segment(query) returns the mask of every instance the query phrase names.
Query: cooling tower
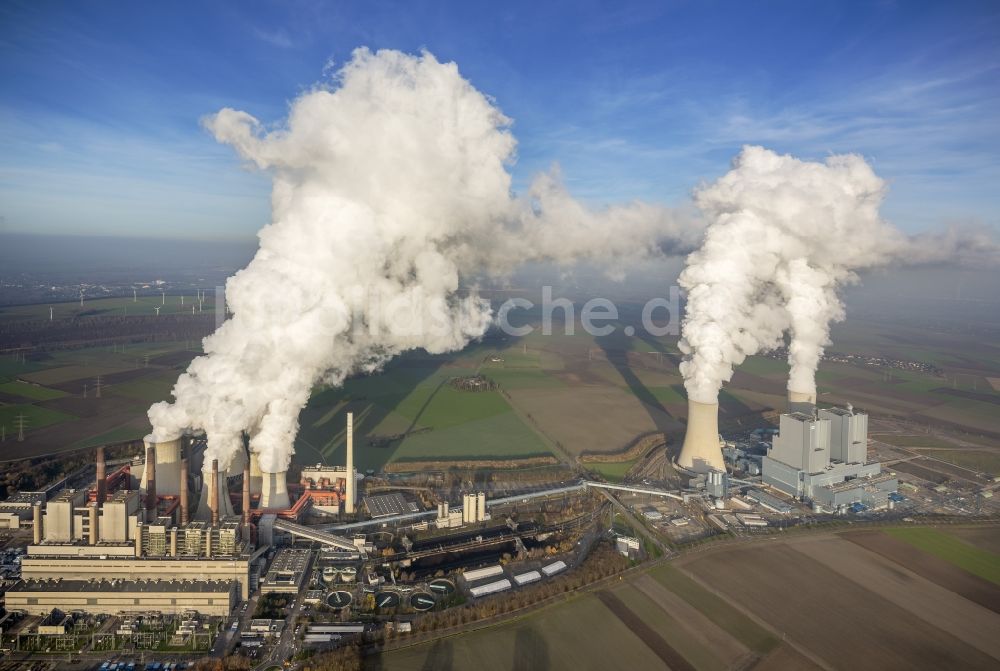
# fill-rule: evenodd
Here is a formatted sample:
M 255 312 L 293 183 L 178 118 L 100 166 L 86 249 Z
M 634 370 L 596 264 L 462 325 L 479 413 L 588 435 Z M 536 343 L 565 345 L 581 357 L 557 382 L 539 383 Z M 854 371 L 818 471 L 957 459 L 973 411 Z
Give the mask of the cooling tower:
M 259 455 L 255 452 L 250 452 L 250 490 L 252 495 L 260 495 L 262 490 L 262 472 L 259 463 Z
M 207 461 L 203 466 L 202 477 L 202 485 L 199 497 L 199 502 L 194 519 L 200 521 L 211 522 L 212 514 L 210 499 L 212 494 L 210 484 L 212 480 L 211 463 Z M 220 472 L 216 478 L 216 489 L 218 493 L 219 507 L 218 514 L 220 519 L 235 515 L 227 487 L 225 472 Z
M 177 497 L 180 492 L 181 468 L 181 438 L 168 441 L 156 442 L 151 440 L 151 436 L 148 436 L 143 440 L 148 452 L 151 447 L 155 454 L 156 493 L 162 496 L 172 495 Z M 148 469 L 144 469 L 144 474 L 140 486 L 140 490 L 145 491 L 147 487 L 146 476 Z
M 347 412 L 346 439 L 346 472 L 345 495 L 345 513 L 352 514 L 355 512 L 355 504 L 356 496 L 355 492 L 356 484 L 353 461 L 353 413 Z
M 788 389 L 788 410 L 790 413 L 799 412 L 809 415 L 815 414 L 816 397 L 815 393 L 800 392 Z
M 689 399 L 687 426 L 685 437 L 677 463 L 683 468 L 698 472 L 706 472 L 710 469 L 725 470 L 718 428 L 718 417 L 719 407 L 717 403 L 711 404 L 701 403 Z
M 242 447 L 233 455 L 228 469 L 226 475 L 231 478 L 237 477 L 243 473 L 244 468 L 248 463 L 248 458 L 244 449 Z
M 290 501 L 288 495 L 286 483 L 287 472 L 278 472 L 274 473 L 262 472 L 262 490 L 259 508 L 264 509 L 285 509 L 290 507 Z

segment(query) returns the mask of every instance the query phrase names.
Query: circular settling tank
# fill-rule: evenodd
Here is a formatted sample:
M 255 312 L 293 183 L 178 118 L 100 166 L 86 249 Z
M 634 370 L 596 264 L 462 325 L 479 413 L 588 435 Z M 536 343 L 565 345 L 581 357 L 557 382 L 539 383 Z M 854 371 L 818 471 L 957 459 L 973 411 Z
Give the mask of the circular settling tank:
M 441 595 L 449 595 L 455 592 L 456 588 L 455 584 L 451 581 L 446 579 L 435 579 L 429 583 L 429 588 L 433 593 Z
M 400 606 L 400 595 L 394 592 L 380 592 L 375 595 L 374 601 L 376 608 L 383 609 L 394 608 Z
M 352 595 L 348 592 L 344 591 L 337 591 L 329 593 L 326 600 L 328 606 L 335 609 L 342 609 L 348 606 L 352 603 L 353 599 Z
M 433 596 L 426 592 L 416 592 L 410 596 L 409 602 L 411 607 L 419 611 L 427 611 L 434 607 L 436 603 Z

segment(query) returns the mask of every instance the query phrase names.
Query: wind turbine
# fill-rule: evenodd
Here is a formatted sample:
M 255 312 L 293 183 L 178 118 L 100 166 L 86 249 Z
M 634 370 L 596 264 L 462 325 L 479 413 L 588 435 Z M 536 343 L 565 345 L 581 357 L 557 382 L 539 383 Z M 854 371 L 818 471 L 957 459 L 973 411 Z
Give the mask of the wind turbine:
M 160 310 L 162 306 L 157 306 L 153 308 L 155 311 L 157 316 L 159 316 L 160 312 Z
M 50 322 L 53 321 L 53 307 L 50 306 Z
M 161 291 L 162 297 L 162 301 L 161 305 L 165 305 L 165 291 Z
M 137 302 L 137 292 L 136 288 L 133 288 L 133 302 Z

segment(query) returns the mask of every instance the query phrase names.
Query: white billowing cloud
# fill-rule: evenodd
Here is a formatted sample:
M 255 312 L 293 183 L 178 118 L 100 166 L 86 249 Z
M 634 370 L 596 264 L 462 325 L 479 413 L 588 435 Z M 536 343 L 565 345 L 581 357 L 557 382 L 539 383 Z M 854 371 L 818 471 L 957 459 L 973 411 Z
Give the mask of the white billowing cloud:
M 329 85 L 310 90 L 293 101 L 285 124 L 269 130 L 248 113 L 225 108 L 204 122 L 209 131 L 250 163 L 272 175 L 272 222 L 259 232 L 260 247 L 250 264 L 227 281 L 226 297 L 233 316 L 204 341 L 205 355 L 195 359 L 173 388 L 174 401 L 154 404 L 149 411 L 155 438 L 163 439 L 192 428 L 206 430 L 211 455 L 225 469 L 240 446 L 240 434 L 246 431 L 265 471 L 286 471 L 298 429 L 298 415 L 318 382 L 338 384 L 350 373 L 375 370 L 393 356 L 416 347 L 435 353 L 458 349 L 485 332 L 491 320 L 489 305 L 471 292 L 459 292 L 462 275 L 506 273 L 524 261 L 542 259 L 565 262 L 587 259 L 625 266 L 628 259 L 694 246 L 697 225 L 662 208 L 640 204 L 591 211 L 572 200 L 555 175 L 541 175 L 525 198 L 512 197 L 508 169 L 516 148 L 509 121 L 491 101 L 461 77 L 455 64 L 438 62 L 432 55 L 358 49 Z
M 679 282 L 688 292 L 687 311 L 682 329 L 682 348 L 687 356 L 681 367 L 690 398 L 701 402 L 714 403 L 722 384 L 730 379 L 734 368 L 749 355 L 778 346 L 787 328 L 791 336 L 789 355 L 792 371 L 789 386 L 797 391 L 815 391 L 814 372 L 828 339 L 830 321 L 843 318 L 843 308 L 836 292 L 840 286 L 855 279 L 854 271 L 888 261 L 902 236 L 878 216 L 885 186 L 861 157 L 854 155 L 831 156 L 824 163 L 806 162 L 753 146 L 744 148 L 727 175 L 695 192 L 695 200 L 708 222 L 704 245 L 690 256 Z
M 882 219 L 879 213 L 886 186 L 860 155 L 832 155 L 822 163 L 803 161 L 750 145 L 737 156 L 730 171 L 715 182 L 697 190 L 694 198 L 707 224 L 703 246 L 689 256 L 679 282 L 688 293 L 687 312 L 683 323 L 681 347 L 686 356 L 681 368 L 690 398 L 707 403 L 715 402 L 722 384 L 732 378 L 733 368 L 751 354 L 781 345 L 785 329 L 789 332 L 789 390 L 815 394 L 815 372 L 829 338 L 830 324 L 845 318 L 844 308 L 838 293 L 845 284 L 857 281 L 856 271 L 890 263 L 905 265 L 937 263 L 996 263 L 1000 258 L 1000 247 L 987 230 L 951 228 L 944 232 L 908 237 Z

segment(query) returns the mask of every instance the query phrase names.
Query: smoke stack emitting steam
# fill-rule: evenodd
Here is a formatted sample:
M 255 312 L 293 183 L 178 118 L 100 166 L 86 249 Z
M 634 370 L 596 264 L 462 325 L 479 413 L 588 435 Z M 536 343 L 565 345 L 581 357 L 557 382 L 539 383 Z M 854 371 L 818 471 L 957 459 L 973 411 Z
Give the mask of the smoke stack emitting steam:
M 829 156 L 823 163 L 803 161 L 750 145 L 737 156 L 730 171 L 714 183 L 696 191 L 695 200 L 707 223 L 702 247 L 690 255 L 678 282 L 688 293 L 680 347 L 686 356 L 680 367 L 690 401 L 688 431 L 679 464 L 690 467 L 689 442 L 707 449 L 705 409 L 697 404 L 717 405 L 719 390 L 747 356 L 779 346 L 788 330 L 789 398 L 791 409 L 811 411 L 816 401 L 815 373 L 829 339 L 830 323 L 844 319 L 844 307 L 837 292 L 846 284 L 857 281 L 856 271 L 893 262 L 912 263 L 997 260 L 997 244 L 984 235 L 950 231 L 941 236 L 907 237 L 880 218 L 879 211 L 886 185 L 858 155 Z
M 345 514 L 354 514 L 356 480 L 354 475 L 353 446 L 353 413 L 348 411 L 346 421 L 346 466 L 345 489 Z
M 747 355 L 776 346 L 790 329 L 791 390 L 815 395 L 814 371 L 828 338 L 830 321 L 844 317 L 836 289 L 855 278 L 853 271 L 895 259 L 935 262 L 960 252 L 996 259 L 996 245 L 981 235 L 971 240 L 952 231 L 945 237 L 908 240 L 877 217 L 884 184 L 859 156 L 832 156 L 823 163 L 804 162 L 757 147 L 745 147 L 728 174 L 695 194 L 704 222 L 640 203 L 591 212 L 570 197 L 554 172 L 537 178 L 524 198 L 511 197 L 510 165 L 516 143 L 500 110 L 459 74 L 456 64 L 438 62 L 432 55 L 358 49 L 329 86 L 317 86 L 293 101 L 285 126 L 270 133 L 250 114 L 226 108 L 204 122 L 213 135 L 273 178 L 272 223 L 259 233 L 260 248 L 249 265 L 227 281 L 226 296 L 232 317 L 203 342 L 206 354 L 195 359 L 173 388 L 174 401 L 154 404 L 148 412 L 156 441 L 172 440 L 190 429 L 203 429 L 208 437 L 207 459 L 218 459 L 225 473 L 241 448 L 243 431 L 250 435 L 250 450 L 264 476 L 287 471 L 298 429 L 298 416 L 316 383 L 338 385 L 351 373 L 373 372 L 399 353 L 420 347 L 434 354 L 459 349 L 484 333 L 491 320 L 490 306 L 473 291 L 459 295 L 460 278 L 485 273 L 502 276 L 524 262 L 543 259 L 566 263 L 589 259 L 624 267 L 634 259 L 693 249 L 704 232 L 703 246 L 691 255 L 680 281 L 688 296 L 682 343 L 685 384 L 691 401 L 712 405 L 734 369 Z M 251 464 L 251 487 L 255 489 L 257 472 Z
M 623 266 L 637 258 L 693 248 L 699 235 L 697 226 L 662 207 L 639 204 L 590 211 L 567 195 L 555 173 L 538 178 L 525 198 L 513 198 L 509 171 L 516 143 L 500 110 L 459 74 L 456 64 L 438 62 L 433 56 L 358 49 L 329 86 L 318 86 L 293 101 L 285 127 L 269 133 L 249 114 L 226 108 L 204 122 L 213 135 L 273 177 L 272 223 L 260 232 L 260 248 L 250 264 L 227 281 L 226 298 L 232 317 L 203 342 L 206 354 L 195 359 L 173 388 L 174 402 L 155 403 L 148 412 L 157 440 L 172 439 L 190 429 L 204 429 L 208 437 L 207 459 L 217 458 L 225 472 L 245 430 L 264 474 L 285 473 L 290 461 L 300 413 L 316 383 L 339 384 L 352 372 L 373 372 L 401 352 L 420 347 L 434 354 L 459 349 L 485 332 L 492 318 L 489 304 L 473 291 L 459 295 L 460 277 L 488 273 L 500 276 L 532 258 L 567 263 L 587 258 Z

